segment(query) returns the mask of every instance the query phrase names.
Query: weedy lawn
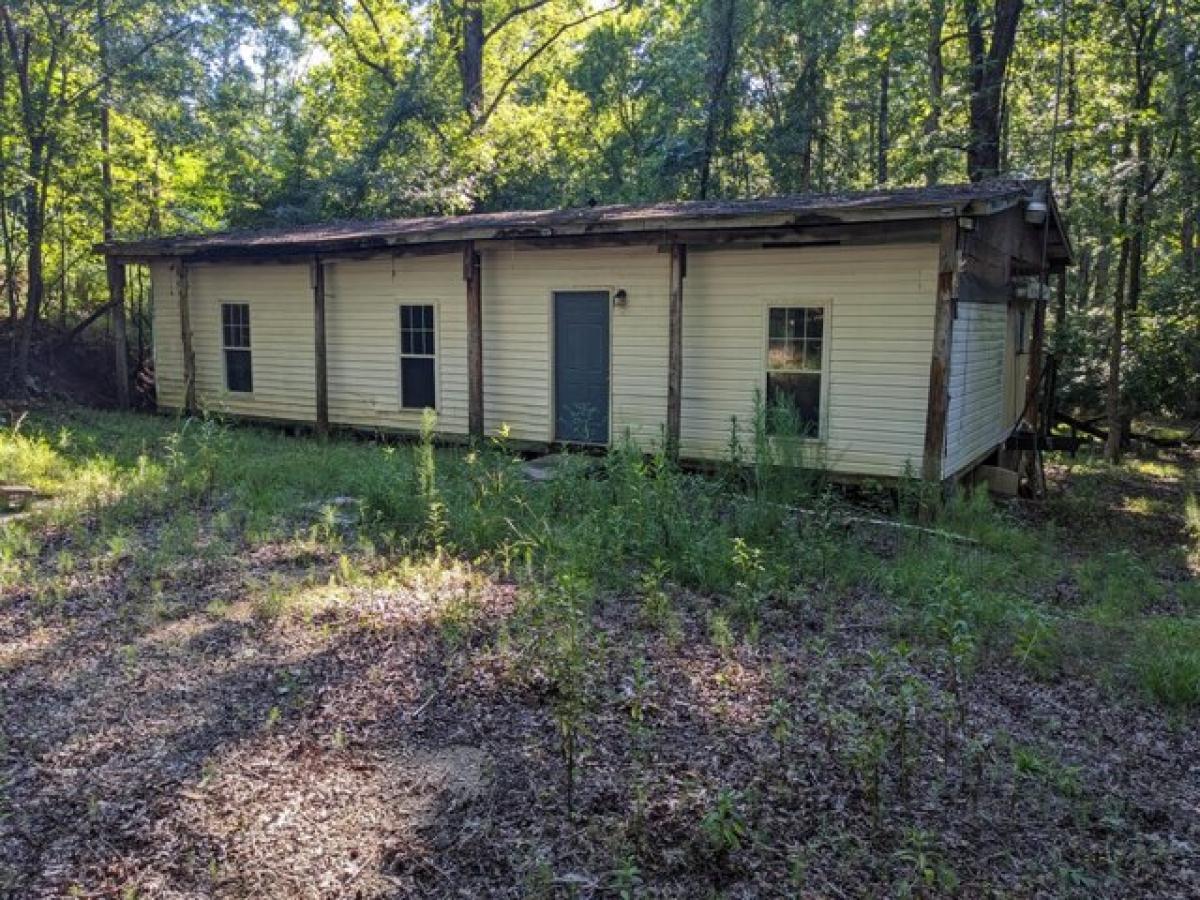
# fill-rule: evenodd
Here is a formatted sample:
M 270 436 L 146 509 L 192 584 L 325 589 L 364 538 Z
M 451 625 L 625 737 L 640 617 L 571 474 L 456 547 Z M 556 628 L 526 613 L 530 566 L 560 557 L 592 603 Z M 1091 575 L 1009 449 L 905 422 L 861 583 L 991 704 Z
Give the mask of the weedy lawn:
M 728 470 L 700 477 L 629 451 L 565 458 L 550 482 L 531 482 L 502 439 L 471 450 L 292 437 L 253 428 L 65 408 L 38 412 L 0 436 L 0 481 L 29 483 L 48 498 L 0 526 L 0 887 L 10 897 L 357 897 L 1196 896 L 1200 891 L 1200 514 L 1196 456 L 1164 452 L 1114 469 L 1089 460 L 1052 462 L 1049 501 L 999 506 L 979 495 L 952 502 L 930 532 L 865 523 L 886 514 L 904 521 L 922 500 L 918 486 L 845 496 L 733 442 Z

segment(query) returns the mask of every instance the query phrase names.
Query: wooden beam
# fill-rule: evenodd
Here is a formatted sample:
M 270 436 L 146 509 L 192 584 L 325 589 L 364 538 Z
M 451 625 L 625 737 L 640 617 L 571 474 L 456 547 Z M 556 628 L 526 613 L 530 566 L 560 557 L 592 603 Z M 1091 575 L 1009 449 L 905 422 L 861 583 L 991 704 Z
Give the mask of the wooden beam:
M 196 411 L 196 379 L 195 358 L 193 346 L 193 335 L 190 317 L 188 266 L 182 259 L 176 259 L 174 265 L 176 276 L 177 299 L 179 308 L 184 374 L 184 411 L 190 415 Z
M 481 258 L 472 241 L 463 248 L 463 275 L 466 285 L 468 357 L 468 414 L 469 434 L 474 438 L 481 438 L 484 433 L 484 393 Z
M 127 409 L 130 405 L 130 393 L 125 301 L 126 285 L 126 274 L 124 265 L 111 260 L 106 263 L 106 272 L 110 298 L 109 305 L 114 344 L 114 372 L 117 404 L 120 409 Z
M 1041 431 L 1039 395 L 1042 385 L 1043 360 L 1045 339 L 1046 297 L 1048 284 L 1043 280 L 1039 285 L 1039 297 L 1034 303 L 1034 312 L 1025 389 L 1025 396 L 1022 417 L 1027 420 L 1035 432 Z
M 326 330 L 326 287 L 325 264 L 320 256 L 314 256 L 311 265 L 311 282 L 313 293 L 313 300 L 315 349 L 315 398 L 316 430 L 319 435 L 326 436 L 329 431 Z
M 943 458 L 945 449 L 949 399 L 949 383 L 956 276 L 958 269 L 958 224 L 956 218 L 946 218 L 941 222 L 933 343 L 930 369 L 922 476 L 927 482 L 940 483 L 943 476 Z
M 683 282 L 686 275 L 687 247 L 682 244 L 673 244 L 670 249 L 668 365 L 667 406 L 667 453 L 673 459 L 678 459 L 681 433 L 681 398 L 683 355 L 682 339 L 683 323 Z

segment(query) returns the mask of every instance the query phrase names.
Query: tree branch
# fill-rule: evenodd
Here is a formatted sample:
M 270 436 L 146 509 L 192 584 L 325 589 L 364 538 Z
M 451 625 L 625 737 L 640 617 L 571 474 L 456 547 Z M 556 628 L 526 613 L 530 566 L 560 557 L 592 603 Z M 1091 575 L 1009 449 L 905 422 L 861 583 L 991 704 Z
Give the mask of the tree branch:
M 556 42 L 566 32 L 599 17 L 622 8 L 625 4 L 625 0 L 605 7 L 566 23 L 559 25 L 545 41 L 539 45 L 514 69 L 506 76 L 493 98 L 484 111 L 471 126 L 476 129 L 484 126 L 495 111 L 512 85 L 529 66 Z
M 485 43 L 501 30 L 514 20 L 519 17 L 542 7 L 552 2 L 552 0 L 532 0 L 532 2 L 515 7 L 503 16 L 485 32 L 484 37 Z

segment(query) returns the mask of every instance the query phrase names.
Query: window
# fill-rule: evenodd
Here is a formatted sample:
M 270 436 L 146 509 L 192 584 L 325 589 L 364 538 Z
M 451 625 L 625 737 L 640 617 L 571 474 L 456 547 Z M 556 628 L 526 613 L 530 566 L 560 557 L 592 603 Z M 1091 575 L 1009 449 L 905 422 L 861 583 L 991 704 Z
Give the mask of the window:
M 769 309 L 766 377 L 767 431 L 773 434 L 794 434 L 816 437 L 820 432 L 825 310 L 821 307 L 773 307 Z
M 400 365 L 401 408 L 409 409 L 435 408 L 435 338 L 434 307 L 430 305 L 401 305 L 400 310 L 401 358 Z
M 1015 353 L 1022 356 L 1026 351 L 1027 311 L 1025 305 L 1020 305 L 1017 310 L 1015 342 Z
M 225 364 L 225 379 L 226 389 L 231 392 L 250 393 L 253 389 L 251 350 L 250 308 L 248 304 L 235 304 L 221 305 L 222 323 L 222 342 Z

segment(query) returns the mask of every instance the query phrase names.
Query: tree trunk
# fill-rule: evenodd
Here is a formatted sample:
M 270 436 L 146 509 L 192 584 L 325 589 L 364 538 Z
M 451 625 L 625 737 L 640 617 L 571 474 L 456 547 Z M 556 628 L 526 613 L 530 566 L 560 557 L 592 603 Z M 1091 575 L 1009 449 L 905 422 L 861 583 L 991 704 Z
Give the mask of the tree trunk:
M 462 87 L 462 102 L 464 108 L 473 121 L 482 114 L 484 106 L 483 63 L 485 39 L 483 10 L 481 0 L 464 0 L 460 9 L 461 31 L 459 55 L 459 64 Z
M 28 181 L 25 194 L 25 227 L 28 244 L 26 262 L 28 283 L 26 304 L 18 341 L 14 377 L 15 383 L 14 387 L 19 395 L 26 393 L 29 385 L 31 346 L 39 319 L 44 295 L 44 266 L 43 245 L 45 226 L 45 211 L 43 186 L 42 153 L 40 149 L 30 159 L 27 174 Z
M 1008 64 L 1014 48 L 1018 23 L 1024 0 L 994 0 L 990 42 L 985 40 L 983 19 L 977 0 L 962 0 L 967 28 L 971 91 L 969 103 L 970 135 L 967 153 L 968 176 L 974 181 L 996 176 L 1001 168 L 1000 144 L 1003 113 L 1003 88 Z
M 941 177 L 937 141 L 937 137 L 941 129 L 944 85 L 944 63 L 942 51 L 942 42 L 946 13 L 946 0 L 934 0 L 930 4 L 929 32 L 926 47 L 926 59 L 928 70 L 928 101 L 929 109 L 923 124 L 926 157 L 925 178 L 927 186 L 937 184 Z
M 727 103 L 728 81 L 734 63 L 735 43 L 736 0 L 712 0 L 710 7 L 709 56 L 708 75 L 709 87 L 698 194 L 700 199 L 707 199 L 711 188 L 712 166 L 719 142 L 728 118 Z
M 126 281 L 124 265 L 110 258 L 106 260 L 106 273 L 114 349 L 114 372 L 117 406 L 122 409 L 128 408 L 130 401 L 125 295 Z M 103 78 L 99 98 L 99 126 L 101 150 L 102 230 L 104 243 L 112 242 L 115 232 L 115 225 L 111 149 L 111 123 L 110 118 L 111 92 L 108 77 Z M 100 67 L 102 73 L 107 71 L 108 45 L 108 20 L 105 0 L 97 0 L 97 25 Z
M 1113 300 L 1112 334 L 1110 338 L 1106 398 L 1106 416 L 1109 432 L 1105 448 L 1105 459 L 1111 463 L 1120 462 L 1123 424 L 1121 413 L 1120 395 L 1125 303 L 1125 282 L 1130 259 L 1130 239 L 1126 235 L 1121 240 Z M 1119 204 L 1118 219 L 1119 231 L 1124 232 L 1128 217 L 1128 190 L 1123 188 Z
M 878 124 L 877 131 L 878 139 L 877 150 L 876 181 L 879 186 L 886 186 L 889 177 L 888 166 L 888 156 L 890 148 L 889 127 L 889 99 L 892 59 L 892 54 L 890 50 L 883 57 L 879 78 Z

